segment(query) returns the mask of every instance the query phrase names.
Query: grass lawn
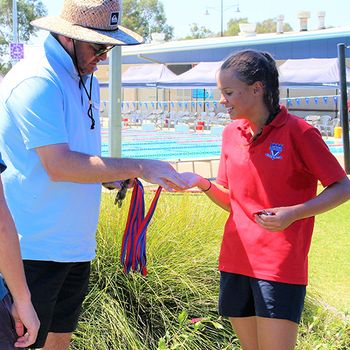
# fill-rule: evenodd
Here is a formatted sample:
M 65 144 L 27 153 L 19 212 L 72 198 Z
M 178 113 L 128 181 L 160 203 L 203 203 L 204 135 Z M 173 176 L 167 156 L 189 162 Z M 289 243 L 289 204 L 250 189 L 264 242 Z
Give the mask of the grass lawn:
M 314 294 L 319 296 L 325 303 L 349 315 L 350 315 L 350 218 L 350 201 L 341 206 L 316 217 L 316 221 L 312 244 L 309 256 L 309 288 Z

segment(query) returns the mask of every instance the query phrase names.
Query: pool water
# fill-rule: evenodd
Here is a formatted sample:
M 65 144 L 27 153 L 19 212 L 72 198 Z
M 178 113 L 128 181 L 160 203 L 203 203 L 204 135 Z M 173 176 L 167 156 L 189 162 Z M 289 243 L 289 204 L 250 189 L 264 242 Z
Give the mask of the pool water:
M 211 158 L 219 158 L 221 149 L 221 135 L 212 135 L 201 132 L 195 132 L 191 133 L 187 132 L 151 131 L 128 129 L 122 129 L 122 157 L 133 158 L 146 158 L 162 160 L 196 159 Z M 102 130 L 102 156 L 108 156 L 108 134 L 106 130 Z
M 330 150 L 333 154 L 340 154 L 344 153 L 343 144 L 342 145 L 342 140 L 331 140 L 327 139 L 325 141 L 328 146 Z
M 148 158 L 153 159 L 174 161 L 178 160 L 191 159 L 219 158 L 221 150 L 221 144 L 222 138 L 220 133 L 214 135 L 203 132 L 188 132 L 160 131 L 151 131 L 132 129 L 122 129 L 122 157 L 133 158 Z M 330 151 L 334 154 L 338 155 L 343 153 L 343 149 L 342 140 L 334 139 L 326 139 L 325 141 L 329 147 Z M 102 156 L 108 156 L 108 129 L 102 129 Z

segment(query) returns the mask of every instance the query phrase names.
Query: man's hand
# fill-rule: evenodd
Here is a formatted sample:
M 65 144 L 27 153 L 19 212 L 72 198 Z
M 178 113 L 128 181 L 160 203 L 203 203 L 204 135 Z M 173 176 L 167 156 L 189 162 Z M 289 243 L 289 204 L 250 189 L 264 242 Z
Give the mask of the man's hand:
M 40 325 L 40 323 L 36 313 L 31 303 L 32 302 L 23 303 L 23 305 L 15 302 L 12 307 L 12 315 L 14 319 L 15 323 L 15 327 L 18 338 L 14 346 L 24 348 L 29 346 L 35 342 L 38 332 Z M 26 327 L 26 333 L 23 332 Z
M 165 189 L 169 191 L 175 191 L 184 190 L 190 188 L 190 187 L 185 178 L 174 169 L 169 163 L 161 161 L 155 160 L 141 160 L 140 163 L 142 168 L 140 177 L 148 183 L 157 184 L 161 186 Z

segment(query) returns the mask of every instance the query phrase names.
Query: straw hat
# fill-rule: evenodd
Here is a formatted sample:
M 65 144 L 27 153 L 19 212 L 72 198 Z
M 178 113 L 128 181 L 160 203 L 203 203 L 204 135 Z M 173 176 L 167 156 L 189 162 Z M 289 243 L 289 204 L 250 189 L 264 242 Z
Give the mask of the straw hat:
M 60 16 L 56 17 L 52 16 L 43 17 L 30 22 L 33 26 L 74 39 L 81 41 L 107 45 L 133 45 L 143 43 L 143 38 L 139 35 L 132 31 L 119 25 L 121 18 L 121 13 L 122 7 L 121 0 L 64 0 L 63 8 Z

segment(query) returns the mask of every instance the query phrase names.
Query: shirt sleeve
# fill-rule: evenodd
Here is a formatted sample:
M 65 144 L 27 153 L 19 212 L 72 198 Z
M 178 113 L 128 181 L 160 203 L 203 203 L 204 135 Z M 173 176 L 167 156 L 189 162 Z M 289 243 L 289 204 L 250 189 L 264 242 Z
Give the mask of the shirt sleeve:
M 63 95 L 59 87 L 52 81 L 46 78 L 38 77 L 23 80 L 13 91 L 6 102 L 7 107 L 20 131 L 27 149 L 53 144 L 62 143 L 66 143 L 68 139 L 65 123 L 64 106 Z
M 327 145 L 324 141 L 319 131 L 315 128 L 310 128 L 302 134 L 302 139 L 296 144 L 302 147 L 298 150 L 305 167 L 308 172 L 313 175 L 321 182 L 324 187 L 326 187 L 346 176 L 345 172 L 334 155 L 330 151 Z
M 225 153 L 226 147 L 225 148 L 226 143 L 226 139 L 228 136 L 228 128 L 226 127 L 223 132 L 222 141 L 221 152 L 219 166 L 216 181 L 219 185 L 221 185 L 226 188 L 228 188 L 228 187 L 227 166 L 226 161 L 227 158 Z

